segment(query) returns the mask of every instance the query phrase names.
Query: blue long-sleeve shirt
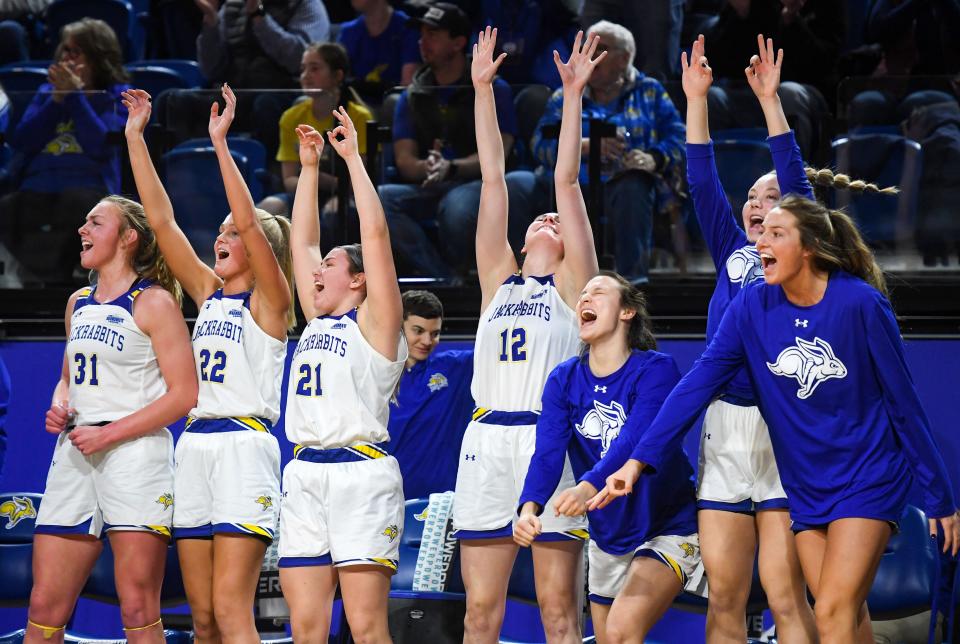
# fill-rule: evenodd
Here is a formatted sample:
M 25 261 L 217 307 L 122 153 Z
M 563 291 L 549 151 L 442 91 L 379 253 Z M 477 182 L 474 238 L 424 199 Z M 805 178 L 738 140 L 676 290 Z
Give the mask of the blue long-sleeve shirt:
M 763 278 L 760 260 L 755 245 L 749 242 L 726 196 L 717 171 L 712 143 L 702 144 L 687 143 L 687 174 L 690 192 L 705 241 L 716 268 L 717 282 L 708 307 L 706 336 L 707 344 L 711 341 L 729 304 L 745 285 Z M 782 195 L 794 194 L 814 199 L 813 189 L 807 178 L 801 153 L 792 131 L 780 135 L 769 137 L 768 142 Z M 722 393 L 744 402 L 755 401 L 754 395 L 745 369 L 735 375 Z
M 125 84 L 115 84 L 105 92 L 87 94 L 77 91 L 66 95 L 60 104 L 52 99 L 53 86 L 48 83 L 40 87 L 10 138 L 10 145 L 28 157 L 20 189 L 41 192 L 57 192 L 65 188 L 78 187 L 100 187 L 111 193 L 118 193 L 120 189 L 119 147 L 108 142 L 109 132 L 123 132 L 127 114 L 119 95 L 130 86 Z
M 537 424 L 536 445 L 518 505 L 533 501 L 543 511 L 552 512 L 554 508 L 543 508 L 560 482 L 566 454 L 576 479 L 587 481 L 602 490 L 606 476 L 618 467 L 609 468 L 606 455 L 623 441 L 626 433 L 642 434 L 679 378 L 679 371 L 672 357 L 655 351 L 634 351 L 622 367 L 610 375 L 599 377 L 592 373 L 587 358 L 571 358 L 552 370 L 544 389 L 542 410 Z M 665 534 L 687 535 L 696 532 L 696 510 L 691 467 L 681 448 L 677 447 L 668 457 L 670 465 L 635 487 L 632 494 L 588 515 L 591 537 L 603 551 L 614 554 L 631 552 L 653 537 Z
M 432 353 L 426 360 L 419 362 L 403 373 L 398 390 L 396 405 L 391 405 L 388 426 L 390 438 L 389 451 L 398 461 L 403 479 L 404 493 L 406 499 L 427 497 L 430 493 L 454 490 L 462 438 L 471 416 L 473 401 L 470 389 L 473 371 L 473 350 L 453 350 Z
M 901 336 L 889 300 L 862 280 L 839 270 L 831 274 L 823 299 L 813 306 L 797 306 L 788 301 L 781 287 L 760 283 L 743 290 L 731 303 L 709 347 L 668 398 L 650 428 L 640 437 L 630 457 L 660 470 L 685 431 L 716 394 L 746 364 L 761 410 L 768 424 L 782 482 L 789 499 L 792 520 L 818 526 L 846 516 L 896 521 L 903 509 L 914 476 L 923 491 L 923 508 L 929 517 L 945 517 L 956 509 L 950 480 L 906 364 Z

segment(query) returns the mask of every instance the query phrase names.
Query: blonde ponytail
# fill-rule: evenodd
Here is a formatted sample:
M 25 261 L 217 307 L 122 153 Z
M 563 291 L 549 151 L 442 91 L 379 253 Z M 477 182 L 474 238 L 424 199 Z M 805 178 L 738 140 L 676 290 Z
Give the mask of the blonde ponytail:
M 290 293 L 290 303 L 287 313 L 287 322 L 288 330 L 292 330 L 296 325 L 296 318 L 294 304 L 294 294 L 295 290 L 293 268 L 293 261 L 290 243 L 291 224 L 289 219 L 283 216 L 273 215 L 257 207 L 256 212 L 258 220 L 286 280 Z
M 173 295 L 178 304 L 182 304 L 182 289 L 159 250 L 155 235 L 148 222 L 142 205 L 134 201 L 118 195 L 110 195 L 103 198 L 101 202 L 111 203 L 116 207 L 120 215 L 124 228 L 136 230 L 138 237 L 137 246 L 131 259 L 133 269 L 143 278 L 154 281 Z
M 857 193 L 873 193 L 893 196 L 900 192 L 896 186 L 880 188 L 877 184 L 858 179 L 854 179 L 845 174 L 835 172 L 828 168 L 817 169 L 810 167 L 804 167 L 808 182 L 818 187 L 847 190 Z

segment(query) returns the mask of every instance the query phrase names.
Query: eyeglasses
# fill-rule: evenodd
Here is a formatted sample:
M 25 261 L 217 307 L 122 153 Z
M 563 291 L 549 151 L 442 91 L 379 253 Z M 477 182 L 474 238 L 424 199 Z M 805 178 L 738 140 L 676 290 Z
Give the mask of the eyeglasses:
M 83 50 L 78 47 L 70 45 L 63 45 L 61 49 L 61 57 L 71 58 L 80 56 L 84 54 Z

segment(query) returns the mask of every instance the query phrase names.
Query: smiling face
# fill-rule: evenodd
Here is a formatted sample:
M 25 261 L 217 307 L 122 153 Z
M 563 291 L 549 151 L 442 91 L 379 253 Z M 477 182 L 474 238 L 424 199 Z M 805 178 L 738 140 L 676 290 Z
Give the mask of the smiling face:
M 763 220 L 780 199 L 781 195 L 776 175 L 770 173 L 760 177 L 749 190 L 747 200 L 743 206 L 742 215 L 743 224 L 748 240 L 752 243 L 756 243 L 763 230 Z
M 563 243 L 560 231 L 560 218 L 558 213 L 546 213 L 537 217 L 528 227 L 525 238 L 523 252 L 528 254 L 535 249 L 548 249 L 553 252 L 558 252 L 562 257 L 563 251 Z
M 232 215 L 228 215 L 219 228 L 220 232 L 215 241 L 214 246 L 215 261 L 214 268 L 214 273 L 224 281 L 243 274 L 251 270 L 247 253 L 238 230 L 233 222 Z
M 313 271 L 314 285 L 314 305 L 318 315 L 328 315 L 345 311 L 353 307 L 352 300 L 356 299 L 357 294 L 365 295 L 365 273 L 351 273 L 349 257 L 344 249 L 339 247 L 331 250 L 324 258 L 320 266 Z
M 331 91 L 338 88 L 343 79 L 343 71 L 333 71 L 329 65 L 317 50 L 308 49 L 303 53 L 301 64 L 300 82 L 302 90 L 318 90 Z
M 763 223 L 763 231 L 757 242 L 757 249 L 761 259 L 766 284 L 782 284 L 789 281 L 805 270 L 809 270 L 812 253 L 803 247 L 797 218 L 790 212 L 782 208 L 774 208 L 766 216 Z
M 426 360 L 439 343 L 442 318 L 426 318 L 411 314 L 403 322 L 403 330 L 409 349 L 409 357 L 417 362 Z
M 589 345 L 623 331 L 625 341 L 630 321 L 636 314 L 635 310 L 623 308 L 620 287 L 614 279 L 608 276 L 601 275 L 591 279 L 585 286 L 577 303 L 576 309 L 578 320 L 580 340 Z
M 137 236 L 136 232 L 126 227 L 117 206 L 108 202 L 100 202 L 88 214 L 84 223 L 78 230 L 81 243 L 80 261 L 83 268 L 90 270 L 99 270 L 108 263 L 116 258 L 118 254 L 128 257 L 135 251 Z

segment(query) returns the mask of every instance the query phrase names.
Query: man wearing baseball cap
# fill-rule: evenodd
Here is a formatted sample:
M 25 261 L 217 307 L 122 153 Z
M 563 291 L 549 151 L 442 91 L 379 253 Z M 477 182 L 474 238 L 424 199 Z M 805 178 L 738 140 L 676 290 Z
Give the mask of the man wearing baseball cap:
M 424 63 L 414 76 L 412 83 L 400 96 L 396 106 L 393 127 L 394 159 L 402 182 L 380 186 L 380 195 L 390 228 L 396 257 L 401 270 L 435 278 L 452 278 L 467 272 L 474 256 L 474 241 L 480 197 L 480 173 L 474 127 L 474 91 L 470 75 L 470 62 L 465 52 L 472 26 L 463 11 L 451 3 L 431 3 L 423 15 L 409 20 L 408 25 L 420 30 L 419 46 Z M 523 173 L 518 177 L 507 176 L 510 204 L 511 234 L 516 227 L 520 240 L 531 217 L 532 181 Z M 499 78 L 493 86 L 505 154 L 509 154 L 516 130 L 516 120 L 510 87 Z M 421 223 L 436 218 L 441 253 L 428 238 Z

